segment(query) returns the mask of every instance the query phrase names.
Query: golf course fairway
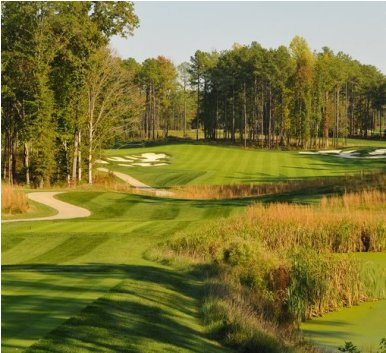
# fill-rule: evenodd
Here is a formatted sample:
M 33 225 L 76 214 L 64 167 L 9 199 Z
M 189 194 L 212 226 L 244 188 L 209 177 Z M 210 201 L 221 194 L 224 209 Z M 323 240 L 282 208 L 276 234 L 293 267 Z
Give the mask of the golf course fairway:
M 27 222 L 3 224 L 2 255 L 3 268 L 2 277 L 2 313 L 3 317 L 2 338 L 2 353 L 16 352 L 29 347 L 28 352 L 227 352 L 218 343 L 208 338 L 199 317 L 199 304 L 203 283 L 190 273 L 178 271 L 146 259 L 146 250 L 171 237 L 179 230 L 196 227 L 204 220 L 237 212 L 244 204 L 240 202 L 185 202 L 117 193 L 75 192 L 57 195 L 58 199 L 89 209 L 93 214 L 85 219 Z
M 204 291 L 204 275 L 184 266 L 175 268 L 149 258 L 149 250 L 177 235 L 179 231 L 195 230 L 209 220 L 235 215 L 257 199 L 209 200 L 184 200 L 135 195 L 120 192 L 72 191 L 56 195 L 56 199 L 90 210 L 91 216 L 82 219 L 27 221 L 2 224 L 2 352 L 7 353 L 24 351 L 44 353 L 81 352 L 131 352 L 135 353 L 166 352 L 191 353 L 232 352 L 209 336 L 202 320 L 200 304 Z M 153 147 L 106 151 L 101 159 L 110 156 L 123 156 L 147 152 L 164 153 L 171 157 L 168 165 L 147 168 L 139 167 L 125 168 L 114 162 L 109 163 L 109 168 L 126 173 L 151 186 L 162 187 L 191 184 L 213 184 L 270 182 L 340 175 L 379 170 L 384 164 L 383 160 L 346 159 L 329 156 L 307 156 L 292 152 L 246 150 L 237 148 L 187 144 L 176 144 Z M 372 328 L 370 321 L 374 318 L 374 327 L 379 326 L 379 318 L 373 312 L 384 317 L 385 303 L 381 301 L 332 313 L 304 324 L 302 328 L 307 337 L 315 342 L 335 348 L 344 344 L 344 340 L 351 340 L 359 346 L 362 341 L 359 334 L 368 331 L 374 334 L 375 345 L 379 342 L 378 331 Z M 264 201 L 288 201 L 315 197 L 310 189 L 310 194 L 269 195 Z M 33 203 L 37 215 L 41 217 L 53 215 L 53 209 Z
M 172 144 L 159 146 L 109 150 L 103 151 L 103 158 L 109 163 L 101 165 L 106 168 L 128 174 L 146 184 L 155 187 L 167 187 L 179 185 L 224 184 L 245 183 L 243 184 L 285 181 L 322 177 L 343 176 L 349 174 L 353 174 L 363 171 L 372 171 L 384 168 L 385 164 L 385 159 L 348 159 L 325 155 L 306 155 L 300 154 L 296 151 L 268 151 L 252 149 L 242 150 L 237 147 L 184 144 Z M 156 153 L 163 153 L 168 156 L 167 165 L 146 167 L 138 166 L 121 166 L 122 162 L 109 160 L 109 158 L 131 156 L 149 152 Z M 378 142 L 379 148 L 386 147 L 386 143 Z

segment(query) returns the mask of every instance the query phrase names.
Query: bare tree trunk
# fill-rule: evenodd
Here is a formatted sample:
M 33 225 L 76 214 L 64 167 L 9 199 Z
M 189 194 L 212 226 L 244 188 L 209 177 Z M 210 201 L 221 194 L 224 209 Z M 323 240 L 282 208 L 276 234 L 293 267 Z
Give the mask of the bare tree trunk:
M 197 106 L 196 123 L 196 141 L 198 141 L 199 133 L 199 122 L 200 104 L 200 76 L 198 73 L 197 90 Z
M 8 147 L 7 138 L 8 140 L 7 134 L 4 140 L 4 151 L 2 160 L 5 161 L 6 161 L 8 157 L 7 154 Z M 6 180 L 7 178 L 7 163 L 4 162 L 3 165 L 3 179 Z
M 78 134 L 78 181 L 80 182 L 82 178 L 82 172 L 81 155 L 81 132 L 79 129 Z
M 253 97 L 252 116 L 252 135 L 251 137 L 254 142 L 256 138 L 256 132 L 257 128 L 256 123 L 256 104 L 257 106 L 256 97 L 256 78 L 254 80 L 253 93 Z
M 264 122 L 264 88 L 262 83 L 261 87 L 262 91 L 261 92 L 261 104 L 260 108 L 261 122 L 261 133 L 263 137 L 263 139 L 261 145 L 262 147 L 264 144 L 265 137 Z
M 328 114 L 327 110 L 328 104 L 328 93 L 326 90 L 325 95 L 325 100 L 323 110 L 323 138 L 324 140 L 323 145 L 324 147 L 328 147 L 329 143 L 329 139 L 328 132 L 329 134 L 328 121 Z
M 335 136 L 336 140 L 335 143 L 335 147 L 337 147 L 339 143 L 339 132 L 340 114 L 339 110 L 340 102 L 340 87 L 337 87 L 336 92 L 336 132 Z
M 13 158 L 12 149 L 12 145 L 11 134 L 9 134 L 8 139 L 8 182 L 11 184 L 13 184 L 12 165 L 13 165 L 12 156 Z
M 30 186 L 30 174 L 29 157 L 29 150 L 27 142 L 25 142 L 24 145 L 24 159 L 25 175 L 26 185 L 29 186 Z
M 244 97 L 243 101 L 244 119 L 244 148 L 246 148 L 247 142 L 247 123 L 246 99 L 246 85 L 244 81 Z
M 73 183 L 75 183 L 77 179 L 77 170 L 78 152 L 79 145 L 78 142 L 78 132 L 76 127 L 74 135 L 74 150 L 73 155 L 72 174 L 72 179 Z
M 93 141 L 93 125 L 92 118 L 89 122 L 89 147 L 88 152 L 89 150 L 88 157 L 88 183 L 91 184 L 93 183 L 92 168 L 92 159 Z
M 235 98 L 234 91 L 234 87 L 233 85 L 232 96 L 232 126 L 231 135 L 231 139 L 234 144 L 235 141 Z
M 268 129 L 268 147 L 271 148 L 272 136 L 271 132 L 272 126 L 272 96 L 271 83 L 269 86 L 269 112 Z
M 13 136 L 12 141 L 12 178 L 13 182 L 15 181 L 16 177 L 16 167 L 17 157 L 16 159 L 17 153 L 17 131 L 16 131 Z
M 152 139 L 155 140 L 155 136 L 156 120 L 156 101 L 154 92 L 154 88 L 152 85 L 152 94 L 151 96 L 153 100 L 152 108 Z
M 183 135 L 185 138 L 186 134 L 186 84 L 184 80 L 184 113 L 183 130 Z

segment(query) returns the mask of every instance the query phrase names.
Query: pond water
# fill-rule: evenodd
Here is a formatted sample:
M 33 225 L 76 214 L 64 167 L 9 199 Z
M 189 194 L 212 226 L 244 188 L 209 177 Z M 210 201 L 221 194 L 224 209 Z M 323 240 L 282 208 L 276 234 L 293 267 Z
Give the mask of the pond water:
M 345 341 L 351 341 L 363 351 L 371 351 L 376 352 L 381 338 L 386 337 L 386 300 L 380 300 L 382 301 L 364 303 L 360 305 L 327 314 L 322 317 L 307 321 L 300 326 L 306 339 L 311 341 L 316 345 L 327 348 L 326 351 L 339 352 L 337 348 L 344 345 Z
M 381 339 L 386 337 L 386 300 L 380 300 L 380 301 L 363 303 L 358 306 L 342 309 L 336 312 L 326 314 L 322 317 L 313 319 L 306 322 L 301 325 L 301 329 L 306 339 L 311 341 L 318 346 L 323 348 L 328 352 L 339 352 L 337 348 L 343 346 L 346 341 L 351 341 L 364 352 L 376 352 Z M 382 291 L 386 290 L 386 253 L 358 253 L 353 255 L 367 266 L 371 266 L 374 270 L 375 280 Z

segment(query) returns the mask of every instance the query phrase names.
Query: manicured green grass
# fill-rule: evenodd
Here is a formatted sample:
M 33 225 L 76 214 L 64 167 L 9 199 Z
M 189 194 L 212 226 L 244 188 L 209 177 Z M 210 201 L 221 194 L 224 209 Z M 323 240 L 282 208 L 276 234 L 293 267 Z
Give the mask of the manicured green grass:
M 347 139 L 347 145 L 350 146 L 361 146 L 385 148 L 386 146 L 386 141 L 385 139 L 381 140 L 370 140 L 360 139 L 356 139 L 350 138 L 352 139 Z
M 386 304 L 386 299 L 381 301 L 364 303 L 358 306 L 343 309 L 339 311 L 327 314 L 320 318 L 316 318 L 302 324 L 301 328 L 306 338 L 316 344 L 322 347 L 328 347 L 333 352 L 338 352 L 337 348 L 344 345 L 345 341 L 351 341 L 365 352 L 376 351 L 381 338 L 386 337 L 385 326 Z M 386 253 L 361 253 L 353 255 L 369 265 L 373 264 L 374 268 L 380 269 L 383 268 L 382 274 L 375 280 L 383 285 L 383 290 L 385 290 L 386 258 Z
M 144 255 L 147 249 L 173 236 L 177 231 L 198 226 L 204 220 L 219 216 L 227 216 L 242 209 L 243 201 L 223 202 L 191 202 L 136 196 L 120 193 L 74 192 L 59 195 L 60 199 L 89 208 L 93 212 L 90 218 L 64 221 L 49 221 L 3 224 L 2 253 L 2 352 L 16 352 L 31 345 L 27 352 L 226 352 L 227 350 L 207 337 L 198 312 L 203 283 L 190 273 L 174 270 L 164 265 L 147 260 Z
M 269 151 L 253 149 L 245 150 L 239 147 L 219 146 L 214 146 L 199 144 L 175 144 L 150 147 L 110 150 L 104 151 L 104 157 L 123 156 L 148 152 L 165 153 L 170 156 L 170 164 L 165 166 L 147 167 L 130 167 L 118 166 L 119 162 L 113 162 L 109 161 L 109 165 L 102 166 L 128 174 L 151 186 L 164 187 L 191 184 L 222 184 L 270 182 L 345 175 L 357 173 L 363 171 L 378 170 L 385 167 L 385 160 L 379 159 L 348 159 L 331 156 L 313 155 L 303 155 L 295 151 Z M 386 143 L 379 143 L 380 148 Z

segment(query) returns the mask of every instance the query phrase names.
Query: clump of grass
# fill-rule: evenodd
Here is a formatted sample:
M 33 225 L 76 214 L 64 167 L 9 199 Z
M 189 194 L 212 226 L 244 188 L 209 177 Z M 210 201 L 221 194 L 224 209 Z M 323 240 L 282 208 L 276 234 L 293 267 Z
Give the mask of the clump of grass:
M 382 191 L 386 190 L 386 173 L 374 173 L 372 174 L 363 174 L 354 176 L 334 177 L 323 178 L 308 180 L 304 180 L 288 181 L 276 183 L 262 184 L 242 184 L 220 185 L 191 185 L 175 187 L 171 189 L 177 197 L 187 199 L 222 199 L 239 198 L 257 196 L 300 191 L 300 190 L 330 187 L 335 192 L 345 192 L 361 191 L 369 187 Z
M 386 215 L 384 211 L 386 192 L 374 191 L 364 191 L 323 200 L 321 204 L 311 206 L 279 203 L 267 205 L 258 204 L 250 206 L 244 215 L 214 221 L 192 233 L 181 233 L 173 240 L 162 246 L 164 258 L 170 259 L 181 258 L 195 266 L 208 265 L 212 267 L 208 290 L 203 306 L 203 313 L 210 331 L 229 346 L 238 347 L 240 352 L 272 352 L 313 351 L 310 347 L 303 346 L 297 332 L 299 322 L 345 306 L 355 305 L 361 302 L 385 297 L 385 290 L 378 285 L 377 280 L 382 274 L 376 273 L 347 253 L 359 251 L 386 251 Z
M 386 207 L 386 193 L 379 190 L 363 190 L 365 191 L 354 193 L 346 193 L 340 197 L 322 197 L 321 202 L 321 207 L 326 208 L 338 208 L 342 207 L 346 208 L 361 207 L 373 207 L 378 205 Z
M 2 213 L 7 214 L 18 214 L 27 212 L 29 207 L 27 198 L 24 192 L 16 187 L 2 182 L 1 189 L 1 207 Z

